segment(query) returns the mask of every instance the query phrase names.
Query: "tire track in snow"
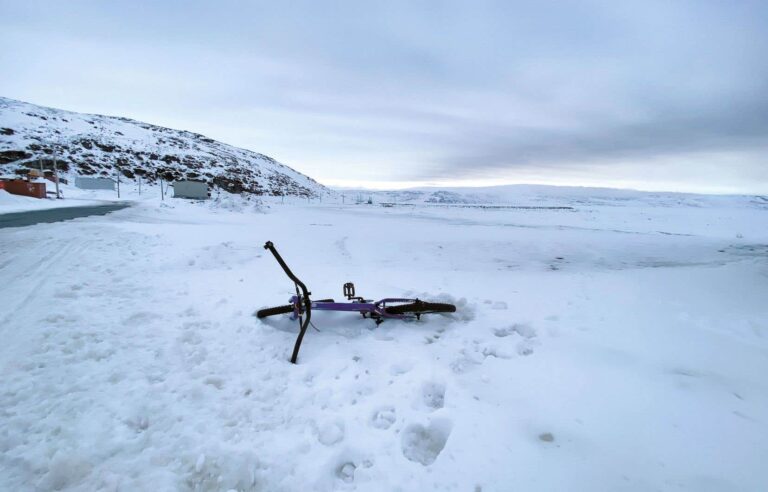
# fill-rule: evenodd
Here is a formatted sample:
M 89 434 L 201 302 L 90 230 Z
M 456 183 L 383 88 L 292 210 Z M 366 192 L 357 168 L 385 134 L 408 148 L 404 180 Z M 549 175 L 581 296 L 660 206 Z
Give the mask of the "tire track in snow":
M 9 262 L 5 264 L 11 267 L 10 271 L 0 270 L 0 274 L 18 280 L 13 285 L 13 293 L 5 292 L 3 296 L 8 304 L 13 306 L 1 322 L 3 326 L 8 326 L 11 319 L 16 316 L 15 312 L 20 311 L 30 304 L 49 280 L 49 272 L 77 252 L 81 252 L 86 249 L 90 241 L 85 239 L 72 237 L 67 239 L 62 247 L 55 248 L 55 243 L 60 242 L 55 240 L 35 245 L 35 249 L 31 253 L 37 250 L 39 254 L 37 261 L 31 265 L 27 266 L 22 262 Z M 23 281 L 39 276 L 40 278 L 30 285 Z M 20 301 L 7 300 L 14 294 L 15 298 L 23 297 Z M 23 291 L 19 292 L 19 286 L 26 286 Z M 56 249 L 52 255 L 47 253 L 52 249 Z M 28 254 L 23 257 L 28 258 L 32 255 Z

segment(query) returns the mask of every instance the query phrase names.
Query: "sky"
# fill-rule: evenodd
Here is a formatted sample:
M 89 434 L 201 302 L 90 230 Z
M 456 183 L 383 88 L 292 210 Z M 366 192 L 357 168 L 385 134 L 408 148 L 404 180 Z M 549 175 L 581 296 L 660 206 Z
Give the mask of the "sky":
M 220 141 L 264 153 L 328 185 L 379 188 L 530 183 L 715 193 L 768 193 L 768 1 L 444 1 L 175 1 L 69 1 L 0 0 L 0 96 L 73 111 L 124 116 L 160 125 L 202 133 Z

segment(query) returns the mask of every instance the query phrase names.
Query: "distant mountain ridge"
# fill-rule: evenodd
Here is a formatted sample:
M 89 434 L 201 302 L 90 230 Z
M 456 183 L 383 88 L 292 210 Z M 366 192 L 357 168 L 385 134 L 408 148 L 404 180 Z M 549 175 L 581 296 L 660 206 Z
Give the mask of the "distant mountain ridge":
M 728 205 L 768 208 L 768 197 L 753 195 L 712 195 L 672 192 L 654 192 L 625 189 L 520 184 L 480 187 L 422 187 L 397 190 L 358 190 L 351 188 L 336 190 L 352 202 L 365 202 L 370 198 L 377 203 L 441 205 L 508 205 L 537 207 L 597 205 L 608 206 L 632 205 L 639 206 L 674 206 L 703 207 Z
M 9 174 L 20 173 L 31 167 L 37 168 L 41 160 L 45 168 L 52 169 L 55 146 L 59 171 L 66 176 L 93 176 L 114 177 L 118 171 L 124 179 L 137 179 L 140 175 L 145 181 L 152 182 L 161 177 L 168 181 L 187 179 L 202 180 L 232 193 L 252 193 L 260 195 L 286 195 L 316 197 L 332 193 L 327 187 L 265 155 L 228 145 L 192 132 L 172 129 L 120 117 L 75 113 L 0 97 L 0 173 Z

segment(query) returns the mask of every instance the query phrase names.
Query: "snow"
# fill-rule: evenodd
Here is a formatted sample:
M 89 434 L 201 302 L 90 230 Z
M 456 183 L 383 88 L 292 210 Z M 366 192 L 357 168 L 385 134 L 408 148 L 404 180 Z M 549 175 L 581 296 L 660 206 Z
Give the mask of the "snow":
M 67 200 L 58 200 L 54 198 L 41 199 L 8 193 L 6 190 L 0 189 L 0 214 L 38 210 L 54 208 L 92 205 L 103 204 L 105 199 L 91 198 L 87 195 L 79 194 L 75 192 L 75 197 Z M 65 188 L 62 184 L 62 189 Z
M 36 199 L 17 195 L 9 193 L 3 189 L 0 189 L 0 206 L 13 206 L 30 202 L 36 202 Z
M 40 106 L 11 99 L 0 97 L 0 152 L 22 154 L 13 161 L 0 164 L 0 172 L 13 175 L 16 170 L 24 170 L 27 164 L 36 164 L 39 159 L 50 161 L 55 150 L 59 164 L 59 174 L 73 182 L 76 175 L 93 175 L 99 177 L 113 177 L 117 174 L 116 164 L 124 171 L 145 176 L 145 180 L 155 181 L 157 173 L 171 174 L 177 178 L 203 179 L 210 184 L 237 180 L 246 190 L 259 189 L 268 194 L 309 195 L 317 197 L 333 193 L 307 176 L 262 154 L 231 146 L 188 131 L 169 129 L 125 118 L 78 113 Z M 123 181 L 136 185 L 132 180 L 122 177 Z M 44 166 L 52 170 L 52 162 Z
M 703 491 L 762 490 L 768 482 L 768 302 L 768 208 L 753 197 L 695 197 L 681 201 L 671 195 L 597 199 L 549 189 L 547 201 L 573 210 L 484 209 L 415 202 L 388 207 L 273 199 L 258 201 L 224 195 L 203 203 L 127 194 L 134 206 L 108 215 L 0 231 L 0 296 L 3 300 L 0 411 L 0 490 L 382 490 L 580 490 L 613 491 L 680 490 Z M 262 244 L 271 239 L 290 266 L 316 296 L 341 298 L 341 284 L 351 280 L 365 297 L 412 296 L 457 304 L 457 314 L 424 316 L 419 322 L 388 321 L 379 326 L 350 314 L 316 312 L 296 365 L 288 363 L 297 328 L 286 316 L 257 320 L 254 310 L 285 303 L 294 288 Z
M 140 188 L 137 182 L 121 182 L 121 192 L 119 198 L 116 190 L 86 190 L 80 189 L 70 184 L 60 184 L 61 199 L 57 199 L 50 195 L 45 200 L 26 196 L 11 194 L 4 190 L 0 189 L 0 214 L 49 209 L 54 208 L 102 205 L 112 203 L 124 203 L 133 204 L 143 202 L 154 203 L 156 207 L 162 201 L 160 188 L 159 184 L 151 184 L 143 183 Z M 205 202 L 211 210 L 248 211 L 258 211 L 262 202 L 258 197 L 246 195 L 242 196 L 219 191 L 214 191 L 212 198 Z M 173 197 L 173 186 L 164 186 L 164 201 L 179 201 Z M 55 184 L 47 180 L 48 191 L 55 190 Z

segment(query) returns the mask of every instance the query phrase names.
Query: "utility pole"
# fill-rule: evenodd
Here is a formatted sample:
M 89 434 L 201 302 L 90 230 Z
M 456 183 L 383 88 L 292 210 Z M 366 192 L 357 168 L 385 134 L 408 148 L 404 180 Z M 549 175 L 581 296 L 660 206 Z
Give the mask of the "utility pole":
M 57 159 L 56 148 L 54 145 L 53 150 L 53 168 L 54 180 L 56 187 L 56 195 L 57 199 L 61 199 L 59 184 L 59 180 L 57 168 Z
M 116 168 L 117 194 L 118 200 L 120 197 L 120 169 L 117 165 Z
M 138 175 L 138 185 L 139 197 L 141 194 L 141 186 L 142 182 L 141 175 Z

